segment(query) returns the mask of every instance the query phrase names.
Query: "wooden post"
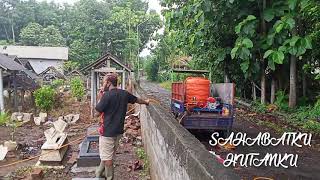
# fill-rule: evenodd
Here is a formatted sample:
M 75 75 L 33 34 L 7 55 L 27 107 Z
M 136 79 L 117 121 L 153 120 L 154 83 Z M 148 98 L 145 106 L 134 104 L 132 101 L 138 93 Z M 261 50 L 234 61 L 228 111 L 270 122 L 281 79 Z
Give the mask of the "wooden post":
M 122 80 L 122 89 L 125 90 L 125 83 L 126 79 L 125 76 L 125 72 L 126 72 L 124 68 L 123 67 Z
M 18 105 L 17 100 L 17 86 L 16 77 L 16 73 L 14 70 L 13 75 L 13 79 L 14 93 L 14 107 L 16 110 Z
M 0 107 L 1 113 L 5 112 L 4 103 L 3 87 L 3 70 L 4 69 L 0 68 Z
M 97 83 L 96 78 L 96 74 L 92 69 L 91 74 L 91 116 L 94 117 L 95 108 L 96 102 L 96 81 Z
M 107 67 L 110 68 L 111 66 L 111 64 L 110 59 L 107 59 Z

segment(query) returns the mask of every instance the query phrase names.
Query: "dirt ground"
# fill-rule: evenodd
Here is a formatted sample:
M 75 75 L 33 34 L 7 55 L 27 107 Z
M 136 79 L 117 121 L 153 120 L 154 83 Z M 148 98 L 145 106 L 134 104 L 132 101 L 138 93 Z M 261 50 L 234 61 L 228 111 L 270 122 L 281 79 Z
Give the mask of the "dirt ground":
M 15 135 L 15 139 L 19 145 L 18 151 L 9 152 L 5 161 L 0 161 L 0 166 L 35 156 L 39 155 L 41 152 L 41 145 L 45 142 L 44 131 L 50 127 L 50 125 L 46 125 L 36 126 L 32 121 L 17 128 Z M 143 143 L 136 144 L 131 140 L 129 139 L 133 137 L 124 137 L 122 140 L 116 153 L 115 168 L 115 180 L 133 180 L 142 179 L 141 175 L 144 171 L 142 167 L 143 163 L 137 156 L 136 152 L 136 148 L 141 148 Z M 77 123 L 69 126 L 66 131 L 68 135 L 69 142 L 71 142 L 86 135 L 87 131 L 86 127 L 88 127 L 92 124 L 96 124 L 99 120 L 90 118 L 90 105 L 89 101 L 83 102 L 80 103 L 67 96 L 65 96 L 59 107 L 49 113 L 49 120 L 54 121 L 60 116 L 72 113 L 80 113 L 80 118 Z M 71 168 L 75 160 L 71 158 L 73 154 L 76 155 L 79 153 L 79 145 L 81 141 L 79 141 L 69 146 L 68 150 L 62 163 L 64 169 L 44 169 L 44 179 L 50 180 L 61 179 L 71 179 L 74 177 L 94 177 L 94 172 L 71 173 Z M 29 176 L 32 169 L 38 160 L 38 158 L 11 166 L 0 168 L 0 179 L 25 179 Z M 10 139 L 10 134 L 11 130 L 7 127 L 0 127 L 0 144 L 3 144 L 3 142 Z M 144 174 L 145 178 L 148 179 L 148 174 Z M 137 167 L 137 162 L 139 162 L 139 167 Z
M 320 179 L 320 166 L 318 166 L 320 159 L 320 141 L 319 136 L 313 136 L 311 148 L 305 146 L 301 148 L 284 146 L 268 147 L 261 147 L 257 145 L 249 147 L 238 146 L 233 150 L 227 150 L 217 147 L 213 147 L 208 144 L 211 136 L 211 132 L 195 131 L 192 132 L 207 148 L 207 149 L 215 152 L 223 158 L 225 158 L 228 153 L 240 154 L 245 154 L 253 152 L 265 155 L 267 153 L 293 153 L 299 155 L 298 163 L 298 167 L 292 167 L 287 169 L 283 168 L 267 167 L 234 167 L 233 170 L 244 180 L 250 180 L 259 177 L 271 178 L 275 180 L 307 180 L 312 179 L 316 180 Z M 249 137 L 256 137 L 259 132 L 269 132 L 272 136 L 279 137 L 283 131 L 288 132 L 288 124 L 283 123 L 282 119 L 276 116 L 269 114 L 258 114 L 239 106 L 236 111 L 236 118 L 233 125 L 233 132 L 240 132 L 247 133 Z M 141 86 L 146 91 L 150 97 L 158 99 L 162 104 L 162 105 L 168 109 L 168 113 L 170 113 L 169 107 L 170 101 L 170 92 L 158 86 L 158 84 L 143 81 Z M 291 127 L 290 127 L 290 130 L 297 131 Z

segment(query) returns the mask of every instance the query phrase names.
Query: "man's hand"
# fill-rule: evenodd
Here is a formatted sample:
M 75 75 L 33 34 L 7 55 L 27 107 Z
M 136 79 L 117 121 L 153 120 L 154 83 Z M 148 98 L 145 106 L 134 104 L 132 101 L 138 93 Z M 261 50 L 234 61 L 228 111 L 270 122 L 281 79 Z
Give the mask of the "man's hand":
M 145 100 L 138 98 L 136 102 L 136 103 L 141 104 L 149 105 L 150 101 L 149 99 L 145 99 Z

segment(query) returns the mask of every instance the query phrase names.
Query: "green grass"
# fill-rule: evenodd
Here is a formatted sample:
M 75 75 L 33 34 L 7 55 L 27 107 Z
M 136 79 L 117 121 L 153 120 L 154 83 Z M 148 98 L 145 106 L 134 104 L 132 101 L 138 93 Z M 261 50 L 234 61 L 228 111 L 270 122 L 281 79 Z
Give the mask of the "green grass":
M 143 148 L 137 148 L 136 147 L 135 152 L 139 159 L 143 161 L 143 170 L 140 174 L 139 173 L 140 177 L 145 177 L 149 175 L 150 166 L 150 162 L 149 161 L 146 153 Z
M 166 81 L 159 84 L 162 88 L 169 90 L 171 90 L 171 81 Z

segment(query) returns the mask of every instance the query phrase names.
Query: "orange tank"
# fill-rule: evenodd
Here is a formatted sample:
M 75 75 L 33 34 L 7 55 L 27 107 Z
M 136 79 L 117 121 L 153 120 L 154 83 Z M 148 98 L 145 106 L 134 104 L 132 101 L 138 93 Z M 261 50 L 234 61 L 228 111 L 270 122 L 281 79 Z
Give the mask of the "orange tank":
M 185 81 L 185 93 L 186 97 L 185 102 L 188 104 L 202 103 L 206 103 L 210 95 L 210 82 L 208 79 L 201 77 L 188 77 Z

